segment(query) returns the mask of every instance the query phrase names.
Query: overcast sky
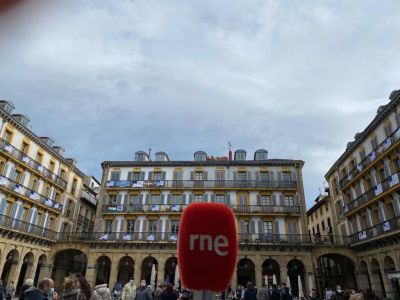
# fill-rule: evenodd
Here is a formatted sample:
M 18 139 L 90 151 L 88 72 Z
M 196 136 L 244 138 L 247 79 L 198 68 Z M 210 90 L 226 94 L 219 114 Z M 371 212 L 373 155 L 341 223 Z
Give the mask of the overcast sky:
M 33 132 L 51 137 L 66 149 L 66 156 L 76 158 L 81 169 L 86 173 L 101 176 L 100 163 L 105 160 L 131 160 L 136 150 L 165 150 L 172 160 L 191 160 L 196 149 L 215 156 L 226 155 L 229 140 L 235 149 L 244 148 L 251 158 L 255 149 L 266 148 L 270 158 L 302 159 L 306 163 L 303 170 L 307 203 L 309 208 L 323 185 L 324 174 L 344 150 L 347 143 L 372 120 L 379 105 L 387 103 L 390 92 L 399 88 L 400 70 L 400 1 L 251 1 L 164 1 L 81 1 L 59 1 L 43 13 L 34 12 L 30 18 L 19 11 L 14 22 L 0 20 L 0 98 L 13 101 L 17 112 L 30 116 Z

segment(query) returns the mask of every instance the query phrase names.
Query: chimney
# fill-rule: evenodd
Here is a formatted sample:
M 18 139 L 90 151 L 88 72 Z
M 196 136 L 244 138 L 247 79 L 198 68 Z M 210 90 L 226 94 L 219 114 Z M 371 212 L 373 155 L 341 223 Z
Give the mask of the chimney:
M 229 161 L 232 161 L 232 146 L 230 142 L 228 142 L 229 148 L 229 153 L 228 157 Z
M 51 148 L 59 154 L 59 155 L 63 156 L 65 152 L 65 149 L 61 146 L 54 146 Z
M 66 161 L 74 166 L 78 165 L 77 164 L 77 160 L 73 158 L 66 158 Z

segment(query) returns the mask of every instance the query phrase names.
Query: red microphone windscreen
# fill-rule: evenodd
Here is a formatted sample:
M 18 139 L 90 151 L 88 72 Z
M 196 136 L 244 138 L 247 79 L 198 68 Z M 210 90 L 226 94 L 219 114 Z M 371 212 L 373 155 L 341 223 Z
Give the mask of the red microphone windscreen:
M 184 287 L 194 291 L 208 290 L 218 292 L 227 289 L 231 282 L 232 277 L 235 270 L 238 251 L 238 244 L 235 217 L 232 210 L 227 206 L 223 204 L 213 203 L 192 203 L 184 211 L 181 218 L 178 241 L 178 265 L 182 283 Z

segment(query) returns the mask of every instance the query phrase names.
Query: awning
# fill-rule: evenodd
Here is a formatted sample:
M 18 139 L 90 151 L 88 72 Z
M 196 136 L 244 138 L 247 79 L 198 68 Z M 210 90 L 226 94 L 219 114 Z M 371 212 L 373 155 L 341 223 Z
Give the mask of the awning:
M 400 279 L 400 271 L 395 271 L 391 272 L 386 272 L 387 275 L 389 279 Z

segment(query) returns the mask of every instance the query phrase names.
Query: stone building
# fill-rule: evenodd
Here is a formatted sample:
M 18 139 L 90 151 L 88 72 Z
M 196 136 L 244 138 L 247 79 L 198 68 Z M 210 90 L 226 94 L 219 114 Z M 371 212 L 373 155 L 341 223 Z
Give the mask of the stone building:
M 333 221 L 338 229 L 338 233 L 343 236 L 348 236 L 348 243 L 353 252 L 353 262 L 356 267 L 356 273 L 358 288 L 370 287 L 383 296 L 394 298 L 394 294 L 400 295 L 399 281 L 395 279 L 389 279 L 400 275 L 400 181 L 399 175 L 400 159 L 400 91 L 393 91 L 390 96 L 388 104 L 380 106 L 369 125 L 361 132 L 355 134 L 354 140 L 348 143 L 345 151 L 332 166 L 325 177 L 329 184 L 333 209 Z

